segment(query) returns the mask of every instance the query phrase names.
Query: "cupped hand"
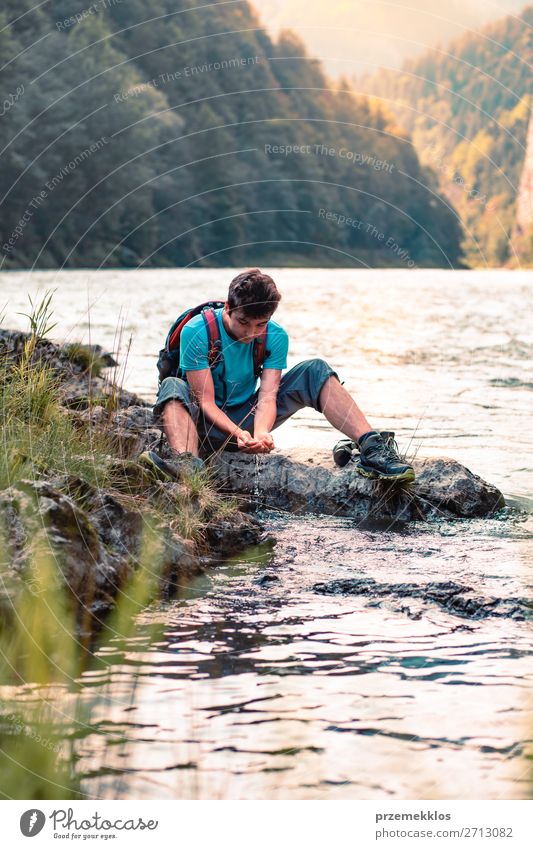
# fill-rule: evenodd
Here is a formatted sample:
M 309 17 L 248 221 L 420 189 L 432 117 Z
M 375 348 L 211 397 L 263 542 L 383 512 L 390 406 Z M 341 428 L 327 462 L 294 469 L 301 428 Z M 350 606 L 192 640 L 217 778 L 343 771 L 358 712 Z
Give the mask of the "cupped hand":
M 270 433 L 266 432 L 267 433 L 257 434 L 255 437 L 256 441 L 262 445 L 263 449 L 263 453 L 270 453 L 275 447 L 273 438 Z
M 254 437 L 248 431 L 240 431 L 236 437 L 239 450 L 245 453 L 259 454 L 260 453 L 269 453 L 274 447 L 273 437 L 269 434 L 261 434 Z
M 260 445 L 257 441 L 248 431 L 240 430 L 236 435 L 237 445 L 239 449 L 245 453 L 256 453 Z

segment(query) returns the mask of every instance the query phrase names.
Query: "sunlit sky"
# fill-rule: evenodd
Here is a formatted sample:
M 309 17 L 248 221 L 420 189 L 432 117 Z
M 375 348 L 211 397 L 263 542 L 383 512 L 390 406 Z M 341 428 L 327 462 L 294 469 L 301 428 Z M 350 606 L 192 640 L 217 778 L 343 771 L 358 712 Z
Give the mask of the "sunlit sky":
M 311 54 L 323 60 L 328 72 L 335 77 L 341 73 L 349 75 L 371 72 L 380 66 L 399 67 L 405 58 L 422 52 L 429 46 L 445 46 L 449 40 L 465 32 L 511 14 L 519 16 L 527 4 L 526 0 L 411 0 L 252 0 L 264 25 L 274 34 L 282 28 L 293 28 L 304 40 Z

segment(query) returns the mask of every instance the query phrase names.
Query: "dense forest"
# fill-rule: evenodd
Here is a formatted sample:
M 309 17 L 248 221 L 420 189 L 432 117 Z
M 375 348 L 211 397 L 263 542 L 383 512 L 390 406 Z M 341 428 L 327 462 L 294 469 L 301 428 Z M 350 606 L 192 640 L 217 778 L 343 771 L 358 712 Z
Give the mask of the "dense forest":
M 393 110 L 398 120 L 411 134 L 421 161 L 432 169 L 439 180 L 439 186 L 460 213 L 465 229 L 464 249 L 469 265 L 490 265 L 533 261 L 533 242 L 531 232 L 522 243 L 522 255 L 517 258 L 514 243 L 516 203 L 525 156 L 528 125 L 531 108 L 531 70 L 533 63 L 533 6 L 525 9 L 520 18 L 511 16 L 475 34 L 468 34 L 444 48 L 431 50 L 420 58 L 406 62 L 402 72 L 384 70 L 359 82 L 357 88 L 379 97 L 385 107 Z
M 251 5 L 241 0 L 216 4 L 175 0 L 96 0 L 92 4 L 62 0 L 36 5 L 28 0 L 4 0 L 0 13 L 1 88 L 4 93 L 0 131 L 1 268 L 278 264 L 402 266 L 460 266 L 462 229 L 454 207 L 438 192 L 434 175 L 422 168 L 410 137 L 377 101 L 354 95 L 345 81 L 333 86 L 293 33 L 282 33 L 276 43 L 269 37 Z

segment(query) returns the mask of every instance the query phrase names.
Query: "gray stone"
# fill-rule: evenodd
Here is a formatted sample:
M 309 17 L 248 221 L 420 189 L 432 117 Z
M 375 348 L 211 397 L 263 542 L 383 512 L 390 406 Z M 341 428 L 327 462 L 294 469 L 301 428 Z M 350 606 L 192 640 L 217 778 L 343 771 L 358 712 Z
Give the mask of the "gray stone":
M 335 466 L 330 452 L 315 452 L 310 449 L 291 450 L 290 457 L 278 451 L 268 455 L 253 455 L 225 452 L 213 459 L 211 465 L 224 489 L 248 498 L 259 506 L 278 508 L 296 513 L 309 512 L 352 517 L 361 520 L 407 521 L 421 519 L 471 517 L 487 517 L 505 504 L 500 491 L 453 459 L 441 457 L 414 460 L 413 465 L 417 476 L 414 484 L 406 485 L 370 480 L 359 475 L 351 464 L 341 470 Z
M 57 478 L 52 480 L 22 480 L 15 486 L 2 492 L 0 498 L 0 512 L 8 519 L 6 529 L 7 545 L 10 555 L 10 574 L 27 582 L 36 579 L 28 571 L 35 546 L 48 540 L 58 567 L 57 572 L 58 585 L 64 586 L 68 591 L 79 622 L 86 616 L 110 607 L 120 587 L 132 572 L 139 547 L 142 518 L 140 514 L 126 509 L 109 494 L 89 486 L 86 482 L 71 478 Z M 76 499 L 65 493 L 76 490 Z
M 314 584 L 313 591 L 323 595 L 355 595 L 389 602 L 398 599 L 417 599 L 423 602 L 436 604 L 451 613 L 475 619 L 491 617 L 509 618 L 521 620 L 530 619 L 532 615 L 531 604 L 524 598 L 500 598 L 473 594 L 472 587 L 452 581 L 432 582 L 423 584 L 407 583 L 379 583 L 371 578 L 354 578 Z M 402 611 L 410 613 L 409 609 L 403 607 Z
M 204 535 L 210 552 L 220 560 L 231 556 L 247 548 L 253 547 L 262 542 L 270 544 L 274 541 L 262 534 L 263 528 L 256 520 L 244 513 L 236 512 L 227 520 L 215 519 L 208 524 L 204 530 Z
M 60 410 L 82 433 L 90 429 L 103 435 L 101 451 L 107 451 L 112 492 L 97 488 L 78 477 L 48 474 L 35 467 L 36 480 L 20 480 L 0 493 L 0 625 L 8 620 L 23 585 L 35 594 L 40 591 L 32 571 L 37 545 L 51 551 L 57 566 L 53 571 L 54 586 L 67 588 L 81 630 L 85 632 L 97 626 L 101 616 L 114 605 L 118 594 L 139 563 L 146 501 L 151 495 L 163 498 L 179 512 L 181 498 L 194 506 L 194 497 L 186 488 L 180 493 L 180 484 L 158 482 L 133 459 L 146 449 L 158 446 L 162 431 L 154 425 L 151 407 L 137 396 L 99 375 L 102 368 L 118 365 L 113 357 L 98 346 L 59 346 L 47 339 L 38 339 L 33 350 L 32 362 L 50 370 L 56 380 Z M 167 597 L 185 580 L 204 571 L 206 567 L 262 540 L 262 528 L 254 518 L 236 511 L 225 521 L 204 509 L 201 533 L 196 541 L 184 540 L 173 530 L 171 512 L 167 523 L 158 529 L 162 549 L 161 560 L 158 564 L 161 592 Z M 7 370 L 20 362 L 30 335 L 0 329 L 0 359 Z M 142 493 L 144 498 L 135 499 L 135 493 Z
M 158 448 L 161 438 L 161 430 L 153 425 L 152 408 L 135 405 L 129 406 L 114 412 L 110 412 L 104 407 L 100 405 L 92 405 L 84 409 L 70 409 L 66 411 L 76 426 L 83 428 L 92 428 L 95 432 L 105 434 L 110 441 L 110 448 L 118 458 L 125 459 L 138 457 L 145 450 Z

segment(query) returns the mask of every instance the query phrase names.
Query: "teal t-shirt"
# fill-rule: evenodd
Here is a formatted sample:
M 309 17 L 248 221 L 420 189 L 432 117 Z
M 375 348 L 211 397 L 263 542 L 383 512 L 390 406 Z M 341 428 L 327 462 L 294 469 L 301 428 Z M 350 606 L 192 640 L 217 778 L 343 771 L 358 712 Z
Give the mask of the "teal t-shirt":
M 215 401 L 219 407 L 224 403 L 225 396 L 227 405 L 231 406 L 243 404 L 255 393 L 257 381 L 254 374 L 253 357 L 253 343 L 242 343 L 231 338 L 225 330 L 222 320 L 222 307 L 215 310 L 220 333 L 222 348 L 222 361 L 212 372 L 215 390 Z M 198 315 L 186 324 L 181 333 L 180 346 L 180 367 L 183 372 L 201 370 L 209 368 L 208 357 L 208 335 L 202 315 Z M 270 319 L 267 326 L 267 354 L 263 367 L 283 370 L 287 367 L 288 333 L 278 324 Z M 224 394 L 224 383 L 226 390 Z

